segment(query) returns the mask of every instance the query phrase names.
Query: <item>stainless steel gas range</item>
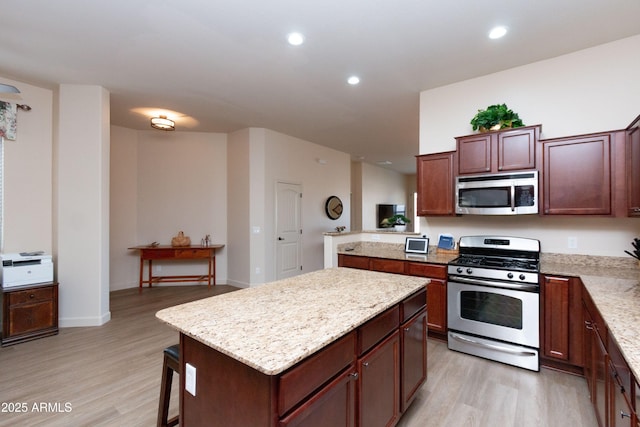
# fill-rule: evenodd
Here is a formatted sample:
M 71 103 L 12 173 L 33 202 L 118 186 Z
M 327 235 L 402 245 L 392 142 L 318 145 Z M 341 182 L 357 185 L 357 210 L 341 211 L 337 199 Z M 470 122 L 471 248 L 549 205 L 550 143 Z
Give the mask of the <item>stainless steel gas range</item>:
M 539 276 L 540 242 L 533 239 L 497 236 L 463 236 L 459 241 L 460 256 L 448 264 L 447 300 L 448 304 L 448 347 L 451 349 L 539 372 L 539 307 L 540 303 Z

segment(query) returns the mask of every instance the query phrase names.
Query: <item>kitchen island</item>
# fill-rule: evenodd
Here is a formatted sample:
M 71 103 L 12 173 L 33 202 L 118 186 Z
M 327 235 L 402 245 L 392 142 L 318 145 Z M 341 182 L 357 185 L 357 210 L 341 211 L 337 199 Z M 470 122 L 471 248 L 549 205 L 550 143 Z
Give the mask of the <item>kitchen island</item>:
M 180 332 L 181 369 L 183 373 L 187 364 L 195 368 L 195 395 L 185 390 L 186 374 L 180 376 L 180 425 L 185 427 L 202 425 L 275 426 L 354 425 L 356 418 L 365 426 L 369 418 L 395 424 L 413 399 L 415 392 L 426 379 L 426 285 L 429 279 L 344 268 L 332 268 L 169 308 L 158 312 L 157 317 Z

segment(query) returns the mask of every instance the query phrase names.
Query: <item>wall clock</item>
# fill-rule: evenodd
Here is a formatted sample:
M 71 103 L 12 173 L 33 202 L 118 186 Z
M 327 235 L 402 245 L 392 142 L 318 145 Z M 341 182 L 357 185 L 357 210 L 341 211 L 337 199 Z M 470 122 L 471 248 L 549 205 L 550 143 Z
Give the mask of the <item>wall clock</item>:
M 340 198 L 336 196 L 332 196 L 327 199 L 325 206 L 325 211 L 328 217 L 333 220 L 337 220 L 341 215 L 343 211 L 343 206 L 342 202 Z

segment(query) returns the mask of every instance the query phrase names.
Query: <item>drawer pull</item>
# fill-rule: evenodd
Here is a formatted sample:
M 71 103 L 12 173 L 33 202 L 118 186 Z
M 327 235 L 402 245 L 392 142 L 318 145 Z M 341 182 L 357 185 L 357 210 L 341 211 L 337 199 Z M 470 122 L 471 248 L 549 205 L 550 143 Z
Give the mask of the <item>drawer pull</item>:
M 620 410 L 620 418 L 623 419 L 626 417 L 631 418 L 631 415 L 626 413 L 622 410 Z
M 29 295 L 30 300 L 31 299 L 35 298 L 35 293 L 34 295 L 33 293 Z
M 354 372 L 349 375 L 355 380 L 359 379 L 358 378 L 358 373 L 356 372 Z

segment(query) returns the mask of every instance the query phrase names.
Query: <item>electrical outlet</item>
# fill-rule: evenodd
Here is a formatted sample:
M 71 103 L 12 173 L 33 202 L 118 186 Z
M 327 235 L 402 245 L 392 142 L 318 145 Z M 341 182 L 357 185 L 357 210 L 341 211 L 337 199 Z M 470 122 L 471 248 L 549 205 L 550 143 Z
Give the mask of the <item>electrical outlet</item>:
M 196 396 L 196 368 L 192 365 L 186 362 L 185 367 L 185 390 L 194 396 Z
M 577 249 L 578 245 L 577 241 L 577 237 L 571 236 L 572 237 L 568 237 L 568 248 L 571 249 Z
M 375 241 L 379 241 L 380 239 L 380 235 L 376 234 L 372 234 L 371 236 L 371 240 Z
M 256 267 L 255 270 L 255 274 L 261 274 L 261 269 L 260 267 Z
M 153 268 L 154 268 L 154 272 L 156 273 L 160 273 L 162 270 L 162 266 L 160 265 L 154 265 Z

